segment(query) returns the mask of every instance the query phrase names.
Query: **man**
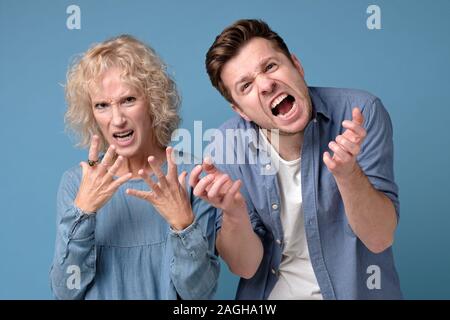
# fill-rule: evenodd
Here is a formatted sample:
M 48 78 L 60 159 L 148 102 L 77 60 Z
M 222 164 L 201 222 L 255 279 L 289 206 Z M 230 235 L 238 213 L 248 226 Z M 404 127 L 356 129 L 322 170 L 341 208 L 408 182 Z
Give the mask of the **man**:
M 389 116 L 379 99 L 365 92 L 355 90 L 307 87 L 304 78 L 304 71 L 299 60 L 291 53 L 281 37 L 270 29 L 265 22 L 257 20 L 240 20 L 227 28 L 218 36 L 206 55 L 206 68 L 212 83 L 229 102 L 239 116 L 225 123 L 220 130 L 257 130 L 263 135 L 257 145 L 237 135 L 239 143 L 247 145 L 245 160 L 253 155 L 260 160 L 253 164 L 217 164 L 217 168 L 209 163 L 194 168 L 190 180 L 196 194 L 224 211 L 217 237 L 216 247 L 233 272 L 242 277 L 237 292 L 237 299 L 398 299 L 402 297 L 391 248 L 399 214 L 398 189 L 394 181 L 392 128 Z M 271 165 L 261 161 L 264 154 L 278 164 L 275 173 Z M 199 175 L 202 170 L 209 174 L 200 180 Z

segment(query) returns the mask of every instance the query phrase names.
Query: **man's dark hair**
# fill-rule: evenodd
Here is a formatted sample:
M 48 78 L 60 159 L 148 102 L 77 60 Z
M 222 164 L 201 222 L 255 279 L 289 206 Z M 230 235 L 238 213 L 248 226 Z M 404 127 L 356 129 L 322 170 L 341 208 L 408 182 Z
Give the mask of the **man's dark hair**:
M 233 103 L 232 96 L 224 84 L 221 78 L 221 73 L 224 65 L 231 59 L 237 55 L 240 49 L 252 39 L 257 37 L 269 40 L 272 44 L 292 61 L 290 51 L 282 38 L 268 26 L 268 24 L 261 20 L 249 19 L 244 19 L 237 21 L 222 31 L 216 38 L 214 42 L 207 52 L 205 62 L 208 75 L 212 84 L 229 102 Z

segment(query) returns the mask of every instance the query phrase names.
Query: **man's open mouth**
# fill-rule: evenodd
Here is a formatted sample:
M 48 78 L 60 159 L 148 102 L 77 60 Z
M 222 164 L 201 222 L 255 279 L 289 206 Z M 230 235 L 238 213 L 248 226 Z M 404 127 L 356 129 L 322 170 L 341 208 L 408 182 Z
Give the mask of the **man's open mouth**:
M 128 131 L 118 132 L 113 134 L 113 137 L 119 141 L 126 141 L 131 139 L 134 133 L 134 130 L 126 130 Z
M 273 115 L 275 116 L 284 115 L 288 113 L 293 107 L 294 105 L 295 99 L 293 96 L 286 94 L 282 94 L 284 95 L 281 95 L 272 102 L 271 109 Z

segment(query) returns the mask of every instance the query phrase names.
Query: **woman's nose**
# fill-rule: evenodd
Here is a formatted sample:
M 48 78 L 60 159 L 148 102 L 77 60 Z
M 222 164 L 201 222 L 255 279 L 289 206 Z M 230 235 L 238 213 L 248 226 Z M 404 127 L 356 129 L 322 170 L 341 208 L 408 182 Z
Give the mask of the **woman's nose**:
M 115 105 L 115 106 L 112 107 L 112 124 L 115 126 L 120 127 L 124 125 L 125 123 L 125 118 L 120 106 Z

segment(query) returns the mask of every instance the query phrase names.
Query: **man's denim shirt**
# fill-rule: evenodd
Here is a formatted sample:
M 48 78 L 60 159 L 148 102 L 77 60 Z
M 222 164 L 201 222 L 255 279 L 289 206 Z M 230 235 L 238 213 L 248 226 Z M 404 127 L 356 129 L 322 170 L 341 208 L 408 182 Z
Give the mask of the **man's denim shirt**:
M 304 129 L 304 140 L 301 152 L 301 176 L 305 229 L 298 232 L 305 232 L 312 265 L 324 299 L 401 299 L 402 295 L 391 247 L 378 254 L 372 253 L 355 235 L 348 223 L 343 202 L 334 178 L 322 160 L 323 152 L 328 151 L 328 143 L 343 133 L 342 120 L 352 120 L 352 108 L 359 107 L 362 111 L 367 135 L 357 158 L 358 163 L 374 187 L 385 194 L 392 202 L 399 216 L 398 188 L 394 181 L 393 162 L 393 133 L 390 117 L 379 99 L 363 91 L 344 89 L 310 87 L 309 92 L 313 106 L 312 119 Z M 227 173 L 234 179 L 241 179 L 243 183 L 241 190 L 246 199 L 253 227 L 262 240 L 264 251 L 263 259 L 255 275 L 250 279 L 240 279 L 236 299 L 267 299 L 277 280 L 283 247 L 283 232 L 280 217 L 280 191 L 275 170 L 266 151 L 245 134 L 238 134 L 231 140 L 225 139 L 228 151 L 223 159 L 213 158 L 219 168 Z M 242 132 L 252 130 L 257 133 L 259 128 L 253 123 L 236 116 L 223 124 L 220 128 L 225 137 L 240 128 Z M 219 216 L 218 227 L 222 224 Z

